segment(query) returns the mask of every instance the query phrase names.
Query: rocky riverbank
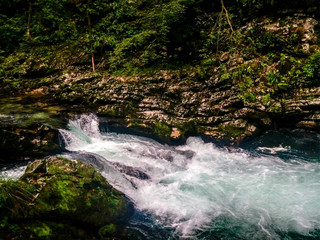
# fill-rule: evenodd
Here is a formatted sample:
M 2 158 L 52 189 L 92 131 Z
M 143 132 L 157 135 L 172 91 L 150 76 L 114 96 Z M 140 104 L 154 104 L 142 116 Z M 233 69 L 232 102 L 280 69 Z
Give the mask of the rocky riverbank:
M 57 103 L 72 106 L 83 106 L 111 119 L 110 124 L 117 124 L 153 134 L 165 139 L 184 139 L 188 136 L 203 134 L 228 144 L 236 144 L 249 137 L 257 135 L 269 129 L 286 128 L 303 128 L 319 130 L 320 114 L 320 89 L 318 79 L 320 75 L 319 30 L 317 17 L 299 13 L 281 18 L 264 17 L 251 21 L 233 33 L 233 47 L 227 51 L 219 51 L 204 63 L 191 67 L 178 70 L 166 70 L 132 76 L 115 76 L 103 69 L 103 63 L 97 72 L 91 73 L 88 66 L 72 64 L 62 69 L 53 64 L 47 70 L 35 65 L 28 67 L 24 66 L 25 76 L 39 72 L 37 81 L 22 77 L 21 84 L 25 87 L 23 93 L 29 95 L 36 94 Z
M 99 114 L 124 119 L 127 126 L 148 130 L 164 138 L 182 138 L 194 134 L 204 134 L 231 144 L 238 143 L 248 137 L 256 135 L 268 129 L 283 127 L 298 127 L 318 130 L 320 104 L 320 89 L 317 82 L 309 83 L 303 74 L 318 74 L 317 59 L 318 43 L 317 20 L 304 15 L 282 19 L 266 19 L 252 22 L 243 27 L 242 34 L 251 37 L 251 31 L 264 36 L 255 36 L 261 42 L 266 41 L 274 54 L 263 55 L 263 48 L 259 50 L 257 44 L 250 44 L 247 51 L 262 51 L 261 53 L 246 53 L 237 49 L 232 53 L 224 52 L 219 54 L 219 63 L 216 67 L 206 68 L 204 73 L 195 69 L 158 72 L 152 76 L 128 77 L 116 77 L 103 74 L 86 74 L 80 73 L 75 69 L 55 78 L 55 84 L 53 88 L 48 88 L 48 94 L 53 95 L 55 99 L 64 103 L 79 103 L 87 105 L 95 105 Z M 278 44 L 282 47 L 281 54 L 273 49 Z M 303 68 L 302 63 L 309 64 L 309 69 Z

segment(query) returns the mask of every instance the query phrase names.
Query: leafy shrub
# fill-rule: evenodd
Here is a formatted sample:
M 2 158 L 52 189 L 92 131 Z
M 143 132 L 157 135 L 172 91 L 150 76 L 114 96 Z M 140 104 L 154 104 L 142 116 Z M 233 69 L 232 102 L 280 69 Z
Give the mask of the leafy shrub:
M 303 71 L 302 75 L 306 78 L 307 82 L 312 85 L 318 85 L 320 82 L 320 52 L 314 52 L 316 53 L 312 54 L 306 62 L 306 63 L 303 67 Z
M 280 36 L 279 34 L 274 34 L 270 32 L 259 26 L 254 26 L 248 33 L 249 35 L 247 39 L 250 41 L 249 44 L 253 44 L 257 51 L 261 53 L 266 54 L 271 52 L 275 52 L 280 50 L 283 49 L 286 43 L 285 42 Z
M 275 85 L 279 83 L 280 82 L 280 78 L 278 74 L 273 70 L 271 70 L 267 75 L 267 83 L 272 86 L 273 85 Z

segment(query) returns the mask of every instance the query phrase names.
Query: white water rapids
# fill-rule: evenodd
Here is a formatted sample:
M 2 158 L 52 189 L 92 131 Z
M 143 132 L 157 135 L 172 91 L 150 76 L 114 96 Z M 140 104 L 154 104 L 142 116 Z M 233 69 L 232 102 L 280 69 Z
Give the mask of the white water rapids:
M 319 236 L 320 222 L 320 163 L 301 160 L 284 161 L 278 157 L 260 154 L 254 156 L 245 151 L 231 152 L 225 149 L 218 148 L 211 143 L 205 143 L 199 138 L 192 137 L 188 139 L 185 145 L 175 147 L 164 145 L 147 138 L 124 134 L 108 133 L 99 132 L 99 123 L 95 114 L 81 116 L 69 122 L 68 129 L 60 130 L 69 153 L 64 154 L 65 157 L 81 159 L 94 165 L 113 186 L 127 195 L 133 202 L 138 210 L 153 216 L 155 223 L 174 229 L 174 236 L 179 238 L 212 239 L 295 239 L 295 236 Z
M 111 184 L 131 198 L 137 209 L 151 213 L 164 225 L 173 227 L 181 237 L 192 237 L 197 230 L 213 229 L 223 222 L 225 228 L 234 228 L 241 232 L 239 236 L 248 239 L 280 239 L 283 232 L 296 232 L 306 236 L 320 227 L 320 164 L 303 161 L 292 161 L 285 162 L 277 157 L 265 156 L 253 157 L 243 151 L 234 153 L 216 147 L 211 143 L 205 143 L 199 138 L 189 138 L 184 146 L 171 147 L 146 138 L 124 134 L 106 133 L 100 133 L 97 117 L 92 114 L 70 121 L 68 130 L 60 130 L 69 151 L 93 153 L 99 155 L 93 163 L 98 168 Z

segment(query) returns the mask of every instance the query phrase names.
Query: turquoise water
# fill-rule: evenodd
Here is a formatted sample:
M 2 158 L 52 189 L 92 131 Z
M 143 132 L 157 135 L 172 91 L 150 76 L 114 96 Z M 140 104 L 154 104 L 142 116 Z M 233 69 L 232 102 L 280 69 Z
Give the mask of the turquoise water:
M 135 205 L 136 213 L 127 229 L 135 238 L 146 239 L 304 239 L 320 239 L 320 183 L 319 138 L 317 134 L 308 132 L 270 132 L 232 152 L 226 149 L 218 148 L 213 143 L 205 143 L 202 139 L 194 137 L 188 139 L 185 145 L 171 146 L 161 144 L 151 139 L 131 135 L 100 132 L 98 119 L 94 114 L 79 116 L 69 122 L 68 128 L 60 131 L 70 153 L 63 154 L 67 157 L 80 159 L 94 165 L 112 185 L 127 195 Z

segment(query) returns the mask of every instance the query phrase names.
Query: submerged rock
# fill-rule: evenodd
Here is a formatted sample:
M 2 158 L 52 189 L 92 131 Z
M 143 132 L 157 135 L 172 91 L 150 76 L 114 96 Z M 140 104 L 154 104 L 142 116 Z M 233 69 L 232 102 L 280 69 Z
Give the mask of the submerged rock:
M 1 220 L 7 223 L 0 226 L 0 238 L 12 237 L 19 238 L 19 236 L 38 238 L 44 237 L 57 239 L 68 238 L 77 238 L 86 239 L 96 237 L 110 237 L 116 235 L 121 227 L 127 220 L 130 216 L 132 212 L 132 205 L 124 195 L 112 187 L 91 165 L 75 160 L 72 161 L 64 158 L 52 157 L 52 158 L 41 160 L 36 160 L 28 166 L 25 173 L 18 182 L 14 183 L 16 190 L 10 194 L 3 194 L 4 190 L 0 192 L 1 199 L 5 199 L 4 204 L 0 204 Z M 2 183 L 1 188 L 6 188 L 9 183 Z M 16 230 L 12 232 L 12 225 L 16 226 Z
M 150 179 L 150 176 L 144 172 L 143 173 L 142 169 L 136 168 L 129 166 L 124 165 L 120 163 L 114 163 L 113 165 L 122 173 L 124 173 L 129 176 L 131 176 L 137 178 L 141 180 L 146 180 Z

